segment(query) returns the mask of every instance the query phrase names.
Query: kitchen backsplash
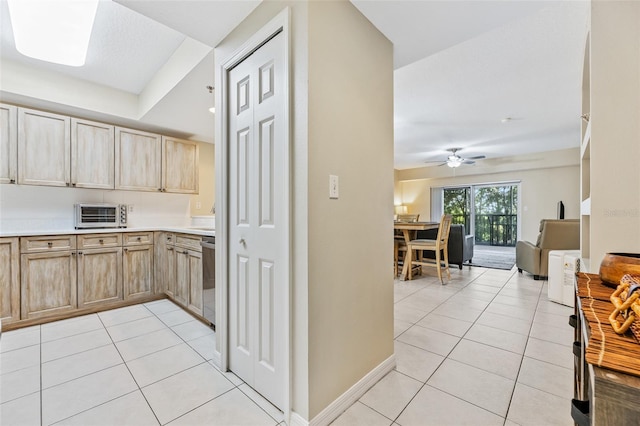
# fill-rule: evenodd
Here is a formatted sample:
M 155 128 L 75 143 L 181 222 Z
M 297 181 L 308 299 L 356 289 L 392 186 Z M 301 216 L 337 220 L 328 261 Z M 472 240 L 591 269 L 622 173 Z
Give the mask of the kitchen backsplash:
M 131 206 L 128 216 L 128 227 L 176 226 L 181 227 L 190 225 L 190 195 L 129 191 L 45 187 L 24 185 L 0 185 L 0 233 L 4 232 L 58 230 L 69 230 L 74 228 L 73 205 L 81 202 L 124 204 Z

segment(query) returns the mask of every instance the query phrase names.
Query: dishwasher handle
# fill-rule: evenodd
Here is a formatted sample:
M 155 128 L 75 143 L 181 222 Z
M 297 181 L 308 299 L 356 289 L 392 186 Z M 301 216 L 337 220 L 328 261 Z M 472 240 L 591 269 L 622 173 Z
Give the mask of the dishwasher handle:
M 215 250 L 215 243 L 208 242 L 202 241 L 200 243 L 202 247 L 209 249 Z

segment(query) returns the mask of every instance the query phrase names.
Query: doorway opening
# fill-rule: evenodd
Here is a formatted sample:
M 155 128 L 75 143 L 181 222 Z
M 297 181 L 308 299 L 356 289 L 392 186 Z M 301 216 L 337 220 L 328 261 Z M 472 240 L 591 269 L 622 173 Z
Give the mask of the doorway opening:
M 442 189 L 443 204 L 443 213 L 452 215 L 453 224 L 463 224 L 467 235 L 473 234 L 475 246 L 492 246 L 515 247 L 518 236 L 518 204 L 519 184 L 514 183 L 506 184 L 473 185 L 458 187 L 446 187 Z

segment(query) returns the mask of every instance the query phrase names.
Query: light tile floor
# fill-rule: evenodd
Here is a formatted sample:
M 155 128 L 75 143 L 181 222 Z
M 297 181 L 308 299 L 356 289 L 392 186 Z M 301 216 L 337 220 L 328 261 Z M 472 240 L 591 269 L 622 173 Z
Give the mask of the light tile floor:
M 335 426 L 370 425 L 573 425 L 569 412 L 572 393 L 572 332 L 567 319 L 573 309 L 548 301 L 546 283 L 515 272 L 465 267 L 462 271 L 452 268 L 452 280 L 443 286 L 433 275 L 406 282 L 395 281 L 395 349 L 397 366 L 334 422 Z M 221 373 L 210 362 L 214 346 L 214 333 L 169 301 L 163 300 L 4 333 L 0 342 L 0 425 L 73 425 L 278 425 L 283 415 L 232 373 Z
M 215 344 L 214 331 L 198 321 L 167 299 L 2 333 L 0 344 L 0 425 L 86 425 L 133 426 L 167 424 L 186 425 L 277 425 L 284 418 L 281 413 L 232 373 L 222 373 L 211 364 Z

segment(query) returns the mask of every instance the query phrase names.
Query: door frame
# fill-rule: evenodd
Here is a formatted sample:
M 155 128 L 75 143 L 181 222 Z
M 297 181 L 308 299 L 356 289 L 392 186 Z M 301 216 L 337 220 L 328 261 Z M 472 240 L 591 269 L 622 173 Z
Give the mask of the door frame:
M 287 6 L 259 30 L 251 36 L 234 52 L 222 60 L 216 70 L 215 104 L 220 107 L 216 109 L 216 149 L 215 163 L 216 181 L 216 209 L 218 213 L 215 217 L 216 241 L 216 282 L 216 324 L 221 326 L 216 327 L 216 351 L 213 362 L 223 371 L 228 371 L 229 334 L 228 329 L 229 320 L 228 313 L 229 251 L 229 183 L 229 94 L 228 84 L 230 71 L 241 62 L 278 34 L 282 33 L 285 45 L 283 70 L 286 83 L 283 88 L 284 114 L 283 120 L 285 144 L 284 199 L 285 203 L 281 241 L 285 263 L 285 277 L 283 303 L 285 310 L 283 314 L 284 340 L 283 380 L 284 386 L 282 410 L 285 422 L 289 423 L 291 411 L 291 319 L 291 279 L 292 275 L 291 242 L 292 217 L 291 194 L 291 156 L 290 83 L 291 67 L 290 10 Z

